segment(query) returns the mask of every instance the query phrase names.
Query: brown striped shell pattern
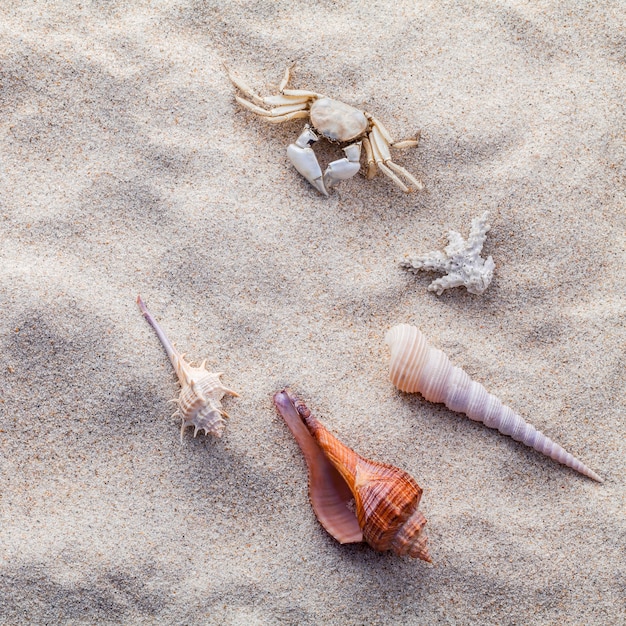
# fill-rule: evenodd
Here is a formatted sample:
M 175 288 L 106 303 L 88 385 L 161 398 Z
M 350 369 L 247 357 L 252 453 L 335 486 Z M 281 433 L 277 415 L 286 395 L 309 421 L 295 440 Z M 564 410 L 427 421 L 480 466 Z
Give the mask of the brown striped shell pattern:
M 308 408 L 288 388 L 273 395 L 275 406 L 294 436 L 304 455 L 309 471 L 309 497 L 315 513 L 322 526 L 340 543 L 354 543 L 364 541 L 378 551 L 390 550 L 399 555 L 405 555 L 431 562 L 425 530 L 426 519 L 418 508 L 423 490 L 408 473 L 394 466 L 365 459 L 337 439 L 313 416 Z
M 182 419 L 181 430 L 181 443 L 185 429 L 191 425 L 194 429 L 194 438 L 199 431 L 220 437 L 225 425 L 224 417 L 229 417 L 222 407 L 221 401 L 224 395 L 238 396 L 238 394 L 224 386 L 220 380 L 222 373 L 211 373 L 205 368 L 206 360 L 198 367 L 191 366 L 173 346 L 164 332 L 144 304 L 139 295 L 137 302 L 144 317 L 154 329 L 166 352 L 170 359 L 182 387 L 178 399 L 172 401 L 177 403 L 177 410 L 173 416 L 179 415 Z
M 598 482 L 604 482 L 600 476 L 531 425 L 483 387 L 480 383 L 473 381 L 465 371 L 452 365 L 447 357 L 442 351 L 430 346 L 426 338 L 415 326 L 401 324 L 393 327 L 388 331 L 385 340 L 391 350 L 390 381 L 399 389 L 406 392 L 419 392 L 427 401 L 444 403 L 450 410 L 464 413 L 470 418 L 513 438 L 551 458 Z

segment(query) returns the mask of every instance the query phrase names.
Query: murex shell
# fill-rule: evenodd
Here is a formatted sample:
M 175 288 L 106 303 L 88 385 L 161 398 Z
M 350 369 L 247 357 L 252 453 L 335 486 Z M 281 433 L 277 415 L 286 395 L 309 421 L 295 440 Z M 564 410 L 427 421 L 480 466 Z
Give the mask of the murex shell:
M 425 530 L 426 520 L 418 508 L 423 490 L 408 473 L 394 466 L 365 459 L 337 439 L 313 416 L 308 408 L 288 388 L 274 395 L 275 406 L 296 439 L 305 457 L 309 471 L 309 495 L 315 514 L 322 525 L 339 543 L 352 543 L 364 541 L 378 551 L 392 550 L 396 554 L 409 556 L 431 562 Z
M 173 416 L 179 415 L 182 419 L 181 430 L 181 443 L 184 431 L 189 426 L 194 427 L 194 438 L 199 431 L 220 437 L 225 425 L 224 417 L 228 417 L 227 413 L 223 410 L 221 402 L 224 395 L 238 396 L 237 393 L 225 387 L 220 380 L 221 373 L 211 373 L 205 368 L 206 360 L 198 367 L 194 367 L 184 360 L 184 356 L 176 350 L 143 302 L 139 295 L 137 302 L 144 317 L 155 331 L 171 361 L 181 386 L 181 391 L 178 399 L 174 400 L 179 406 Z
M 390 380 L 399 390 L 407 392 L 419 392 L 427 401 L 444 403 L 450 410 L 464 413 L 470 418 L 511 437 L 590 478 L 602 483 L 602 478 L 565 450 L 531 425 L 493 395 L 488 393 L 481 384 L 470 379 L 469 375 L 459 367 L 453 366 L 443 352 L 429 345 L 424 335 L 414 326 L 400 323 L 388 331 L 385 340 L 391 349 Z

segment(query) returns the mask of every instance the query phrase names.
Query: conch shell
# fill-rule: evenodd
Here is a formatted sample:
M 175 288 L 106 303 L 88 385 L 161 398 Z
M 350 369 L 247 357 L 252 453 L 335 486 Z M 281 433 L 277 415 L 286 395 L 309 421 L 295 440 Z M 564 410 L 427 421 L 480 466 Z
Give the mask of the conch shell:
M 366 542 L 378 551 L 390 550 L 399 555 L 405 555 L 431 562 L 427 536 L 424 531 L 426 520 L 418 507 L 423 490 L 409 474 L 393 466 L 365 459 L 339 441 L 314 417 L 306 406 L 288 388 L 274 395 L 274 404 L 296 439 L 305 457 L 309 470 L 309 496 L 316 515 L 323 527 L 340 543 Z M 355 512 L 350 508 L 353 499 Z
M 388 331 L 385 340 L 391 351 L 390 380 L 400 391 L 421 393 L 427 401 L 442 402 L 451 410 L 464 413 L 470 418 L 513 438 L 563 464 L 599 482 L 603 482 L 601 477 L 536 429 L 485 389 L 480 383 L 471 380 L 468 374 L 460 368 L 453 366 L 443 352 L 429 345 L 424 335 L 414 326 L 400 323 Z
M 182 388 L 178 399 L 172 401 L 177 403 L 177 410 L 172 417 L 178 415 L 182 418 L 181 431 L 181 443 L 183 438 L 184 430 L 189 426 L 194 427 L 194 438 L 199 431 L 221 437 L 225 424 L 223 417 L 229 417 L 222 407 L 221 401 L 225 393 L 237 397 L 237 393 L 223 386 L 220 380 L 221 373 L 211 373 L 205 368 L 206 360 L 198 367 L 192 367 L 173 346 L 159 325 L 147 309 L 139 295 L 137 302 L 144 317 L 155 331 L 171 361 Z

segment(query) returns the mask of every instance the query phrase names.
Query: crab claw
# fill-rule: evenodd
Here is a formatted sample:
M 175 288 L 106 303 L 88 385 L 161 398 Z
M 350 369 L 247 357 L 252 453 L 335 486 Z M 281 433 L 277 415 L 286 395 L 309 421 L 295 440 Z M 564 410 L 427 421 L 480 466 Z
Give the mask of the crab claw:
M 332 162 L 328 165 L 323 178 L 327 189 L 338 183 L 337 182 L 351 178 L 359 172 L 360 168 L 360 163 L 361 143 L 359 142 L 345 147 L 343 150 L 347 157 Z
M 317 136 L 309 126 L 307 125 L 294 144 L 290 144 L 287 149 L 287 155 L 293 165 L 300 174 L 304 177 L 321 193 L 326 196 L 329 195 L 325 187 L 321 169 L 314 152 L 310 146 L 318 140 Z

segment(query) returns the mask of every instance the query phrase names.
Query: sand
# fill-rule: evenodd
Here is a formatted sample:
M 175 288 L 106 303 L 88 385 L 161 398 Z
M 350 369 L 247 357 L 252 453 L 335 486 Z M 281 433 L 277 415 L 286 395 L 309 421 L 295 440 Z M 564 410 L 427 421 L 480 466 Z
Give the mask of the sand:
M 626 624 L 625 375 L 626 324 L 625 7 L 622 2 L 371 2 L 5 1 L 0 8 L 0 623 L 343 624 Z M 362 455 L 407 469 L 424 489 L 423 502 L 434 565 L 375 551 L 365 544 L 341 546 L 320 527 L 309 504 L 303 455 L 272 405 L 271 395 L 289 383 L 333 432 Z M 423 132 L 420 147 L 395 153 L 396 161 L 424 180 L 425 191 L 407 196 L 382 176 L 345 181 L 326 199 L 301 178 L 286 159 L 285 149 L 302 130 L 302 119 L 273 127 L 237 105 L 224 63 L 262 94 L 273 94 L 286 66 L 295 63 L 292 86 L 322 92 L 373 113 L 397 139 Z M 394 388 L 389 381 L 385 331 L 400 321 L 416 324 L 450 359 L 606 479 L 600 485 L 482 425 Z M 195 362 L 205 359 L 241 397 L 224 399 L 230 418 L 222 439 L 179 435 L 179 420 L 170 417 L 178 386 L 164 351 L 134 302 L 139 292 L 176 346 Z M 398 265 L 405 255 L 443 248 L 451 228 L 467 235 L 471 220 L 489 209 L 492 225 L 483 252 L 497 263 L 493 283 L 482 297 L 458 288 L 438 296 L 426 290 L 434 275 L 412 276 Z M 338 148 L 318 145 L 321 162 L 337 157 Z

